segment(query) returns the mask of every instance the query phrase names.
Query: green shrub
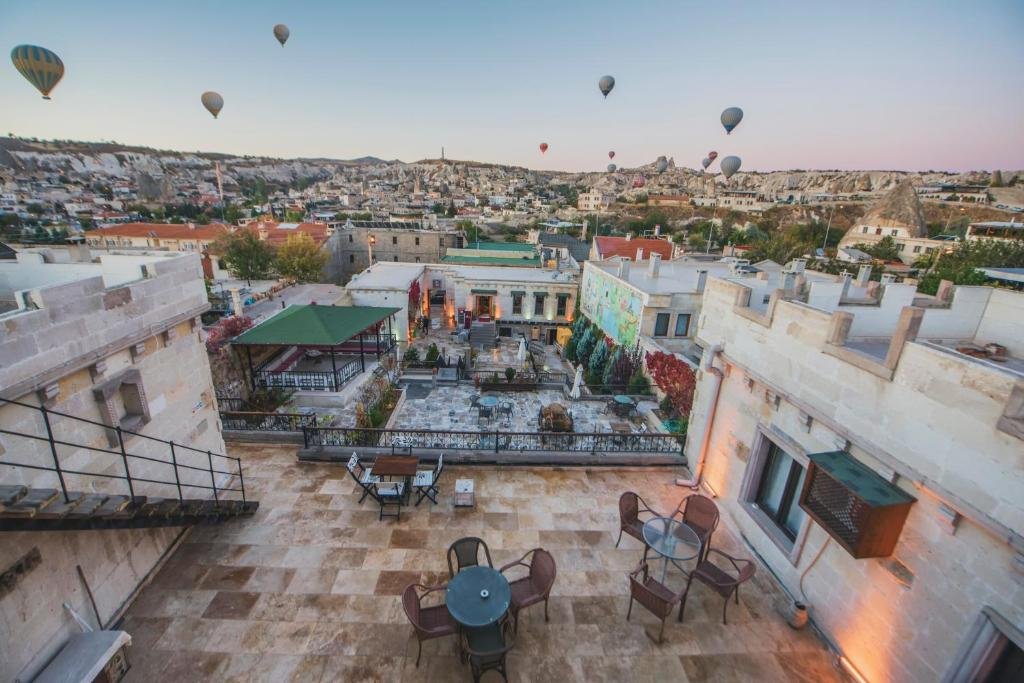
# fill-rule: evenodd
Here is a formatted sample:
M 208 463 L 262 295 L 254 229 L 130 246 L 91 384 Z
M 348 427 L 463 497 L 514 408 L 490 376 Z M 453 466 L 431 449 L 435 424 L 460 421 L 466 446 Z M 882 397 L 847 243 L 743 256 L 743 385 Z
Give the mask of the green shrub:
M 409 347 L 405 352 L 403 356 L 403 360 L 407 362 L 416 362 L 420 360 L 420 356 L 419 349 L 414 347 Z
M 511 367 L 507 367 L 504 372 L 506 378 L 508 383 L 512 383 L 514 378 L 516 375 L 516 370 Z
M 437 360 L 440 355 L 440 351 L 436 344 L 437 343 L 431 343 L 427 350 L 425 358 L 426 362 L 433 362 Z
M 645 394 L 649 392 L 650 384 L 649 379 L 642 372 L 637 371 L 629 378 L 628 385 L 628 392 L 631 394 Z
M 499 376 L 496 372 L 492 372 L 486 381 L 492 384 L 496 384 L 500 382 Z
M 668 396 L 664 396 L 659 403 L 659 408 L 663 413 L 667 415 L 671 415 L 674 411 L 674 407 L 671 401 Z

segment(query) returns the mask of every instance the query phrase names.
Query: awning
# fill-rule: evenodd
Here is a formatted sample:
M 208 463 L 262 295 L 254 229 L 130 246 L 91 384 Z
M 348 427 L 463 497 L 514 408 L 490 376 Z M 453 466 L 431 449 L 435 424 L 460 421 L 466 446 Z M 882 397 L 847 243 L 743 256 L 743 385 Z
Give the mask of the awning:
M 470 294 L 491 295 L 497 295 L 497 290 L 472 289 Z
M 359 306 L 292 305 L 235 338 L 231 343 L 242 345 L 264 345 L 331 346 L 341 344 L 399 312 L 400 308 Z
M 544 298 L 549 295 L 548 294 L 547 292 L 536 292 L 535 291 L 534 296 L 538 298 Z
M 511 291 L 511 295 L 516 296 L 525 296 L 527 292 L 523 291 L 519 291 L 513 290 L 515 291 Z

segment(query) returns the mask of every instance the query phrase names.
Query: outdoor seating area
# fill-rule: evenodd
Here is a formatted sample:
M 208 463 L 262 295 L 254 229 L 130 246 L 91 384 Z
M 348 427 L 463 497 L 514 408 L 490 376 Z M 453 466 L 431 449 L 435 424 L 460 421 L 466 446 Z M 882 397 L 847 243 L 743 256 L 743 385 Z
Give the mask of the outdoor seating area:
M 411 454 L 411 449 L 407 449 L 410 455 L 379 456 L 370 467 L 366 467 L 361 463 L 358 455 L 353 453 L 347 463 L 347 469 L 361 489 L 360 504 L 368 497 L 379 505 L 380 509 L 379 519 L 393 516 L 400 520 L 402 507 L 410 505 L 413 488 L 418 496 L 414 505 L 419 505 L 427 497 L 433 504 L 437 504 L 438 485 L 444 465 L 443 454 L 439 455 L 434 466 L 429 469 L 419 469 L 419 459 Z
M 513 646 L 502 657 L 510 681 L 684 681 L 688 680 L 841 681 L 832 656 L 811 630 L 793 631 L 775 607 L 786 598 L 770 574 L 759 567 L 728 606 L 728 625 L 722 625 L 722 596 L 695 577 L 686 602 L 684 622 L 667 624 L 661 646 L 644 631 L 657 635 L 660 619 L 635 604 L 628 622 L 630 578 L 643 556 L 643 542 L 625 536 L 616 548 L 620 520 L 617 505 L 623 490 L 639 491 L 653 510 L 673 511 L 686 491 L 672 483 L 679 469 L 486 467 L 448 466 L 438 486 L 437 504 L 402 507 L 401 518 L 379 522 L 378 510 L 360 499 L 362 490 L 342 464 L 298 464 L 294 447 L 249 445 L 228 451 L 246 459 L 246 489 L 262 502 L 251 520 L 193 528 L 132 605 L 121 627 L 132 636 L 130 680 L 469 681 L 473 673 L 460 654 L 493 652 L 490 646 L 454 634 L 419 640 L 404 606 L 404 593 L 410 585 L 432 587 L 451 582 L 447 549 L 466 536 L 484 540 L 492 562 L 480 551 L 478 563 L 499 569 L 519 560 L 533 548 L 543 548 L 553 559 L 558 571 L 545 608 L 535 602 L 502 627 Z M 751 558 L 743 543 L 720 524 L 711 537 L 712 548 L 736 557 Z M 455 507 L 454 482 L 467 477 L 475 482 L 475 508 Z M 419 618 L 430 634 L 455 628 L 441 610 Z M 520 565 L 503 572 L 513 594 L 528 570 Z M 665 583 L 676 593 L 687 579 L 672 565 Z M 425 610 L 445 602 L 446 589 L 422 597 Z M 649 577 L 658 579 L 661 568 L 649 552 Z M 710 552 L 710 561 L 730 566 Z M 483 680 L 501 680 L 492 670 Z

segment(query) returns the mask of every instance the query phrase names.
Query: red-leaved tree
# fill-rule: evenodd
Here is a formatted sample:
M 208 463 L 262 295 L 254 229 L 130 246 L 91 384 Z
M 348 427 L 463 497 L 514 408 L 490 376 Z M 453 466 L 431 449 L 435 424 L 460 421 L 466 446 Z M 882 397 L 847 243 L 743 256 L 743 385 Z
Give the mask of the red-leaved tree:
M 222 318 L 209 330 L 206 341 L 207 350 L 211 354 L 218 354 L 227 343 L 240 334 L 253 326 L 253 320 L 246 316 L 231 316 Z
M 680 417 L 688 417 L 692 408 L 696 380 L 695 373 L 691 366 L 674 355 L 662 352 L 648 352 L 645 359 L 647 367 L 657 387 L 663 391 Z

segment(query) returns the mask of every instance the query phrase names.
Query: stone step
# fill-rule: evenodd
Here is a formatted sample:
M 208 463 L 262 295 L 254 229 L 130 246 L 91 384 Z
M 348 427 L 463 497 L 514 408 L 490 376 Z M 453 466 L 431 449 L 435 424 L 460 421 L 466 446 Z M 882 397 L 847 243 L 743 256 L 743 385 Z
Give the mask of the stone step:
M 28 490 L 27 486 L 15 485 L 5 485 L 0 487 L 0 511 L 13 504 L 19 500 L 27 494 Z
M 58 491 L 54 489 L 30 489 L 25 495 L 11 505 L 4 508 L 3 515 L 13 517 L 33 517 L 40 509 L 44 507 L 60 495 Z

